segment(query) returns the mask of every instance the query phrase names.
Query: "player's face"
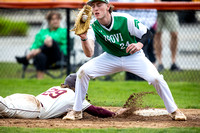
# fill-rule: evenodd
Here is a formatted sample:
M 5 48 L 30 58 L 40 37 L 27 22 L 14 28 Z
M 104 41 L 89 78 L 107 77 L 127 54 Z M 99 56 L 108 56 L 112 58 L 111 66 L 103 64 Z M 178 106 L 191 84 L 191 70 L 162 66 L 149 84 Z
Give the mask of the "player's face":
M 108 13 L 109 9 L 109 5 L 103 2 L 93 2 L 91 6 L 92 6 L 92 11 L 96 19 L 100 19 L 104 18 L 107 13 Z
M 59 28 L 60 26 L 60 20 L 58 16 L 57 15 L 53 15 L 49 23 L 50 27 L 53 28 Z

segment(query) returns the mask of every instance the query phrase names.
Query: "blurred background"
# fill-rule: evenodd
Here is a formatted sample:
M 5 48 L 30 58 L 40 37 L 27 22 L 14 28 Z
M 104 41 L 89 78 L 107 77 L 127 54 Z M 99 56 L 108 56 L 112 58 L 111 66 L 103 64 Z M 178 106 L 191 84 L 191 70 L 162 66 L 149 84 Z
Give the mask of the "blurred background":
M 67 22 L 70 22 L 70 29 L 72 29 L 78 10 L 77 8 L 72 8 L 67 12 L 66 8 L 25 9 L 27 8 L 25 6 L 24 9 L 4 7 L 0 6 L 0 78 L 34 78 L 35 70 L 31 60 L 26 72 L 23 69 L 23 65 L 17 63 L 15 57 L 16 56 L 24 56 L 34 41 L 35 37 L 39 30 L 45 27 L 47 23 L 45 20 L 45 16 L 48 11 L 53 10 L 61 13 L 62 17 L 61 25 L 67 28 Z M 166 30 L 164 30 L 161 38 L 163 43 L 162 58 L 163 65 L 165 69 L 159 73 L 164 74 L 164 76 L 167 81 L 200 81 L 200 9 L 196 10 L 176 10 L 180 27 L 178 30 L 178 45 L 176 57 L 176 64 L 180 67 L 182 71 L 170 71 L 171 61 L 171 54 L 169 45 L 170 41 L 170 33 Z M 54 70 L 49 70 L 49 72 L 56 77 L 46 75 L 45 78 L 61 78 L 66 77 L 67 73 L 76 72 L 80 66 L 86 62 L 90 59 L 85 56 L 82 50 L 81 45 L 80 39 L 73 33 L 75 32 L 70 31 L 70 51 L 72 51 L 68 54 L 70 61 L 69 65 L 65 59 L 64 65 Z M 127 80 L 125 71 L 117 74 L 99 78 L 99 80 Z M 66 0 L 4 0 L 0 0 L 1 4 L 4 2 L 39 2 L 70 2 Z M 96 43 L 95 49 L 95 53 L 94 57 L 97 56 L 103 52 L 100 46 Z M 88 0 L 76 0 L 76 2 L 85 2 Z M 189 2 L 195 2 L 199 3 L 199 0 L 186 1 Z M 67 21 L 67 15 L 68 12 L 71 19 Z M 66 72 L 68 71 L 67 67 L 70 67 L 70 72 Z

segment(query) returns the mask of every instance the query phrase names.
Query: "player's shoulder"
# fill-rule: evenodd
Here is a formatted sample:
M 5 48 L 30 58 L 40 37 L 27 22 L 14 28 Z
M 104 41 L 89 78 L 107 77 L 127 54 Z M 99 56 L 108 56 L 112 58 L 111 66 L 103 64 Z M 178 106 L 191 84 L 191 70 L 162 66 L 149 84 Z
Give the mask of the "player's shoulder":
M 54 86 L 50 88 L 46 91 L 63 91 L 64 90 L 71 93 L 74 93 L 74 91 L 69 88 L 63 88 L 60 86 Z
M 71 89 L 69 88 L 64 88 L 60 86 L 57 86 L 58 88 L 62 90 L 66 90 L 71 92 L 75 92 Z
M 62 90 L 67 89 L 69 88 L 63 88 L 60 86 L 53 86 L 50 88 L 48 88 L 52 90 L 53 89 Z

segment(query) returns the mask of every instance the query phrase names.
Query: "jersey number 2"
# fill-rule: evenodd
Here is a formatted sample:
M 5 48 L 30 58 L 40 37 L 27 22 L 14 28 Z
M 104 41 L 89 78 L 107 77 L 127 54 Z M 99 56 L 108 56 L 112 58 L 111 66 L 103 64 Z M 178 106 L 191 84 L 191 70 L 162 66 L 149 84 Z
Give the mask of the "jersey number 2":
M 128 47 L 129 45 L 129 40 L 128 42 L 127 40 L 126 45 L 123 43 L 120 44 L 121 49 L 124 49 Z
M 56 98 L 63 94 L 67 92 L 67 90 L 60 90 L 55 88 L 51 88 L 51 89 L 41 94 L 44 95 L 48 95 L 52 98 Z

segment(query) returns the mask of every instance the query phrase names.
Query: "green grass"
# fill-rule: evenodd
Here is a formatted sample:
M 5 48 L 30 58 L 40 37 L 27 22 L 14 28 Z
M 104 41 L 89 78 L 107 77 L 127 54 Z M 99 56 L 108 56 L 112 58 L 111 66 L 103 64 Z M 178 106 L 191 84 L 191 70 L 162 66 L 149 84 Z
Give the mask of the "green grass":
M 15 79 L 17 78 L 21 78 L 22 74 L 22 66 L 21 64 L 6 62 L 0 62 L 0 79 L 9 78 L 9 79 L 11 78 Z M 33 65 L 29 65 L 25 74 L 25 78 L 29 79 L 33 76 L 35 76 L 35 77 L 32 78 L 36 78 L 36 72 L 36 71 Z M 49 72 L 53 74 L 55 75 L 53 76 L 59 76 L 60 72 L 60 69 L 55 69 L 57 70 L 50 70 Z M 45 76 L 46 79 L 50 79 L 50 77 L 46 75 Z M 64 79 L 64 76 L 63 77 Z
M 200 70 L 186 70 L 179 72 L 172 72 L 168 70 L 166 70 L 161 73 L 161 75 L 162 73 L 166 81 L 173 81 L 180 82 L 178 81 L 195 82 L 200 82 Z M 22 70 L 22 65 L 15 63 L 0 62 L 0 79 L 5 78 L 21 78 Z M 125 72 L 121 72 L 119 73 L 116 74 L 112 75 L 111 74 L 112 80 L 117 81 L 124 81 L 125 79 Z M 26 78 L 30 78 L 33 75 L 35 75 L 35 68 L 31 65 L 29 65 L 28 70 L 26 73 Z M 55 75 L 59 75 L 59 70 L 55 71 L 56 70 L 51 71 L 49 71 Z M 97 79 L 100 80 L 106 79 L 104 78 L 106 77 L 101 77 Z M 50 77 L 46 76 L 44 77 L 50 79 Z M 64 76 L 63 77 L 64 79 Z
M 175 72 L 167 70 L 165 70 L 160 74 L 163 74 L 166 81 L 184 81 L 191 82 L 195 81 L 200 82 L 200 71 L 198 70 L 184 70 L 179 72 Z
M 127 98 L 134 92 L 136 93 L 144 91 L 148 92 L 155 91 L 154 87 L 150 85 L 146 82 L 124 81 L 110 82 L 95 80 L 97 81 L 90 81 L 88 93 L 89 93 L 89 98 L 92 104 L 99 106 L 123 106 Z M 190 133 L 200 132 L 200 127 L 188 128 L 164 128 L 160 129 L 138 128 L 116 129 L 117 128 L 99 129 L 68 129 L 56 128 L 52 129 L 42 128 L 30 128 L 8 127 L 0 127 L 0 133 L 7 133 L 5 132 L 14 133 L 30 133 L 34 132 L 35 133 L 40 132 L 53 133 L 60 132 L 58 133 L 66 132 L 70 132 L 93 133 L 93 132 L 97 133 L 112 132 L 110 133 L 120 132 L 120 133 L 124 132 L 128 132 L 133 133 L 131 132 L 144 133 L 148 132 L 155 133 L 164 133 L 166 132 L 171 133 L 178 132 L 185 133 L 192 132 Z M 63 79 L 55 79 L 57 80 L 49 79 L 40 80 L 34 79 L 0 79 L 0 95 L 4 97 L 10 95 L 14 93 L 25 93 L 30 94 L 37 95 L 46 90 L 50 87 L 60 85 L 63 81 Z M 179 108 L 195 108 L 200 109 L 200 97 L 199 99 L 200 91 L 200 83 L 196 82 L 169 82 L 168 84 L 170 87 L 173 94 L 175 100 Z M 143 107 L 147 106 L 154 107 L 164 108 L 163 100 L 157 95 L 147 95 L 144 99 Z
M 129 96 L 129 95 L 133 93 L 144 92 L 156 92 L 155 88 L 151 85 L 150 84 L 149 86 L 147 82 L 138 82 L 130 81 L 122 82 L 124 81 L 116 82 L 108 82 L 94 81 L 96 82 L 91 82 L 89 88 L 88 92 L 89 94 L 89 98 L 92 102 L 94 104 L 106 106 L 123 106 L 123 105 Z M 200 93 L 200 83 L 179 82 L 169 82 L 168 84 L 171 89 L 171 91 L 173 95 L 177 105 L 181 108 L 200 108 L 200 97 L 199 99 Z M 155 96 L 151 94 L 144 97 L 143 102 L 144 100 L 143 107 L 150 106 L 148 107 L 153 107 L 164 108 L 164 106 L 163 102 L 160 97 L 156 94 Z
M 20 78 L 21 74 L 22 66 L 16 63 L 10 63 L 4 62 L 0 62 L 0 71 L 1 75 L 0 73 L 0 78 Z
M 0 132 L 5 133 L 7 132 L 12 133 L 42 133 L 40 132 L 47 133 L 81 133 L 108 133 L 106 132 L 113 133 L 117 133 L 115 132 L 121 133 L 125 133 L 123 132 L 130 133 L 134 133 L 132 132 L 141 133 L 148 133 L 146 132 L 155 133 L 189 133 L 196 133 L 200 132 L 200 128 L 194 127 L 196 128 L 165 128 L 159 129 L 141 128 L 137 128 L 119 129 L 112 128 L 104 129 L 66 129 L 56 128 L 52 129 L 38 128 L 28 128 L 10 127 L 0 127 Z
M 25 93 L 30 94 L 37 95 L 44 91 L 53 86 L 58 86 L 64 81 L 61 79 L 54 80 L 52 79 L 46 79 L 42 80 L 32 79 L 0 79 L 0 92 L 1 96 L 5 96 L 10 95 L 14 93 Z
M 148 85 L 148 83 L 146 82 L 124 81 L 113 81 L 115 82 L 107 81 L 100 81 L 96 80 L 98 81 L 90 81 L 88 93 L 92 104 L 99 106 L 123 106 L 123 105 L 127 99 L 132 93 L 147 92 L 156 92 L 156 91 L 152 85 Z M 32 79 L 0 79 L 0 95 L 4 97 L 8 95 L 10 95 L 14 93 L 25 93 L 30 94 L 37 95 L 51 87 L 60 85 L 60 83 L 62 83 L 64 79 L 55 79 L 57 80 L 49 79 L 40 80 Z M 168 84 L 170 88 L 177 105 L 181 108 L 200 108 L 200 83 L 194 82 L 169 82 Z M 164 108 L 164 104 L 160 97 L 156 94 L 157 95 L 148 94 L 150 95 L 145 96 L 143 100 L 144 101 L 143 106 L 144 107 L 149 107 Z

